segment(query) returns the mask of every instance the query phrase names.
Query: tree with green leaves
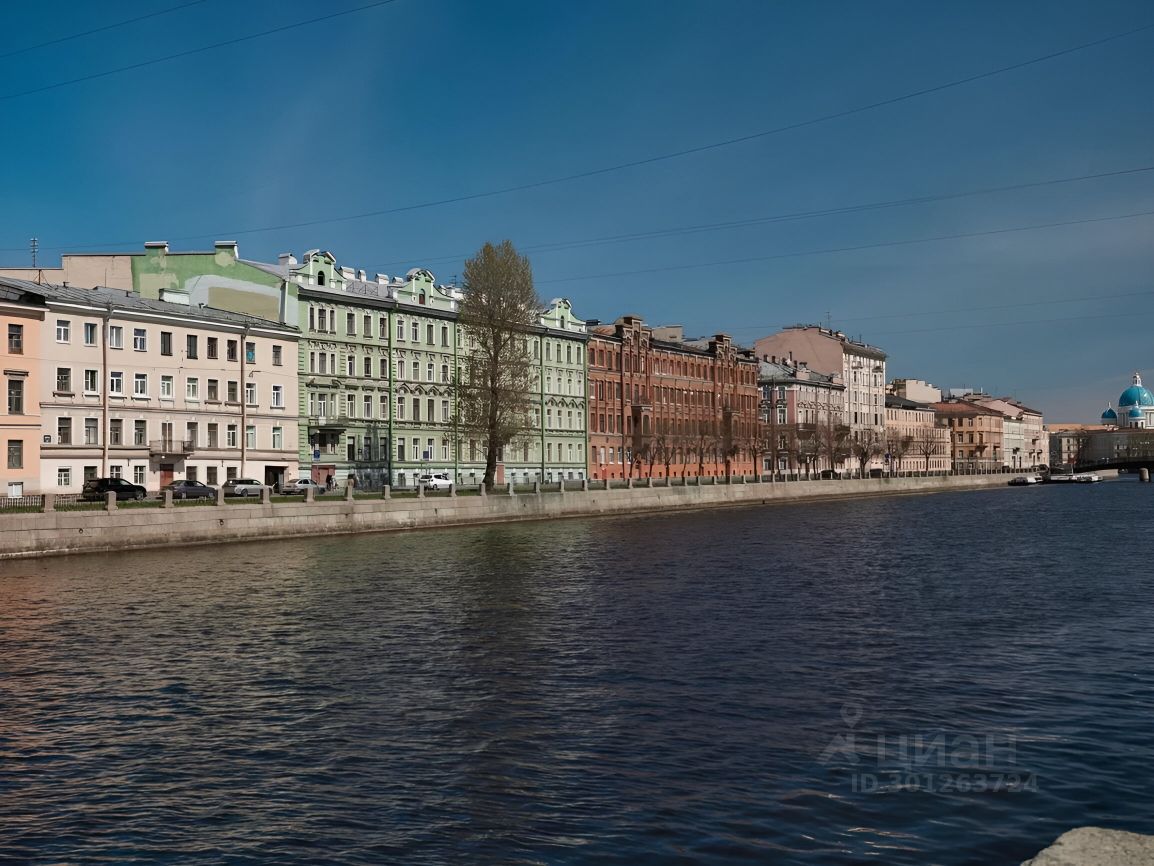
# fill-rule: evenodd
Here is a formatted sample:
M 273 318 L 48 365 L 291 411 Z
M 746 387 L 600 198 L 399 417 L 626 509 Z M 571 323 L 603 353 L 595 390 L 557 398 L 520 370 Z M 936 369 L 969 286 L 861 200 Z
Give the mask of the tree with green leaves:
M 457 401 L 458 434 L 461 439 L 474 438 L 483 443 L 486 465 L 482 483 L 492 490 L 496 477 L 496 466 L 505 448 L 533 429 L 532 409 L 538 384 L 536 366 L 530 355 L 529 332 L 537 324 L 543 306 L 535 291 L 531 266 L 527 258 L 517 253 L 512 243 L 506 240 L 497 245 L 487 243 L 465 263 L 459 320 L 464 332 L 466 348 L 460 361 Z

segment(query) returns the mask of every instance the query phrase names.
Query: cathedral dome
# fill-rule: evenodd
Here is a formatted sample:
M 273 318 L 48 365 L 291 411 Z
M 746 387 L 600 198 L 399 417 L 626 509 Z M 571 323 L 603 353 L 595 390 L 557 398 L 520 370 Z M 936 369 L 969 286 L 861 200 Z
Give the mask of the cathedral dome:
M 1140 375 L 1135 372 L 1132 385 L 1125 390 L 1119 399 L 1119 407 L 1124 408 L 1133 406 L 1154 407 L 1154 395 L 1147 389 L 1143 387 Z

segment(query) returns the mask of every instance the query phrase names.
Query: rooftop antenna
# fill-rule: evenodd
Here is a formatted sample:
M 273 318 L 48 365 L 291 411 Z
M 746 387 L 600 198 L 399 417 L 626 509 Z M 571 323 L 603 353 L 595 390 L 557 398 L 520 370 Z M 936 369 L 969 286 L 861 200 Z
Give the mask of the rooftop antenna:
M 30 244 L 31 264 L 33 268 L 37 268 L 38 238 L 34 237 L 30 239 Z
M 826 330 L 832 331 L 831 317 L 831 313 L 827 309 L 826 314 Z

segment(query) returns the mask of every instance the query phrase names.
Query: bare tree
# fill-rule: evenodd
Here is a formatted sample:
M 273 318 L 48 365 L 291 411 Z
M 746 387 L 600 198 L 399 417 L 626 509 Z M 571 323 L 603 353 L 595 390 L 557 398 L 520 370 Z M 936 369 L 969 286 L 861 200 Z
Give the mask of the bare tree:
M 875 428 L 863 428 L 853 435 L 850 442 L 851 453 L 859 464 L 859 477 L 865 477 L 867 468 L 870 462 L 884 452 L 884 443 L 881 435 Z
M 924 470 L 929 473 L 931 458 L 941 453 L 941 442 L 936 432 L 941 428 L 936 427 L 920 427 L 912 438 L 912 450 L 924 459 Z
M 849 454 L 848 442 L 850 431 L 848 426 L 836 422 L 831 412 L 827 414 L 816 427 L 817 447 L 817 455 L 826 460 L 830 469 L 835 470 L 838 465 L 843 463 Z
M 899 434 L 895 432 L 886 438 L 886 450 L 890 457 L 890 463 L 892 470 L 900 472 L 904 458 L 910 451 L 913 444 L 913 436 L 909 434 Z
M 469 347 L 463 356 L 457 396 L 458 431 L 462 438 L 474 437 L 483 443 L 486 459 L 483 483 L 491 490 L 495 481 L 498 456 L 506 446 L 529 431 L 532 425 L 532 395 L 536 388 L 535 367 L 530 356 L 527 333 L 537 321 L 542 305 L 535 291 L 531 267 L 527 258 L 518 254 L 509 240 L 496 245 L 487 242 L 474 257 L 466 261 L 464 269 L 464 293 L 459 316 Z

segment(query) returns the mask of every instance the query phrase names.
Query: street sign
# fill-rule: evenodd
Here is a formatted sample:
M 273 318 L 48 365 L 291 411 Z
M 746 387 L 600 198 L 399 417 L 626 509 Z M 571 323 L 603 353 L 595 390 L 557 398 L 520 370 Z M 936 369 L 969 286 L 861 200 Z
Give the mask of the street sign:
M 320 458 L 320 450 L 318 449 L 314 449 L 312 456 L 314 460 L 319 460 Z

